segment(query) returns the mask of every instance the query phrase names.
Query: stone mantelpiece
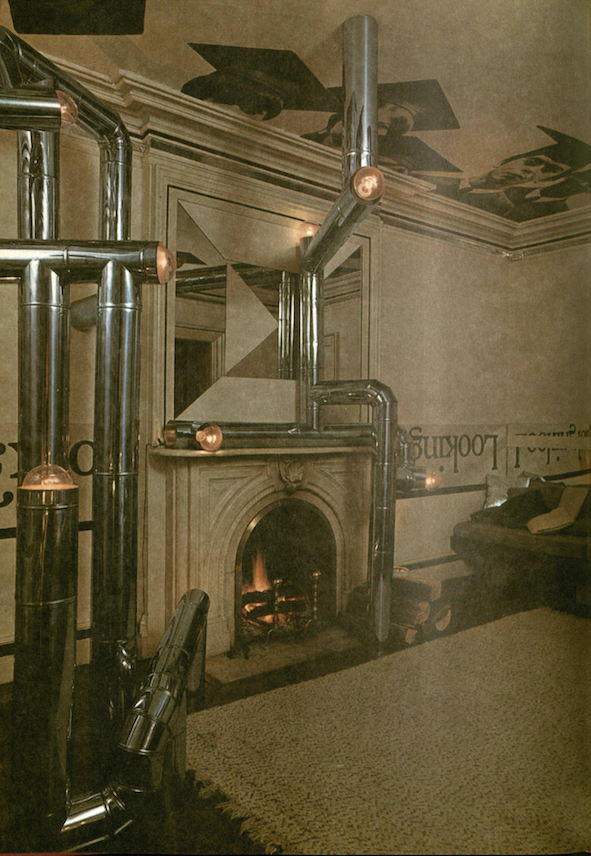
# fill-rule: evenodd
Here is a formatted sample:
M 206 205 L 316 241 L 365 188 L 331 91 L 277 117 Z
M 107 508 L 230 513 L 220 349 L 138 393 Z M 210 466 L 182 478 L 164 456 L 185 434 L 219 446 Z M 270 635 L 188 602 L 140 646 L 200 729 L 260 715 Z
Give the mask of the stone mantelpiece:
M 150 455 L 152 467 L 163 475 L 166 488 L 166 542 L 164 580 L 166 613 L 170 615 L 181 596 L 190 588 L 202 588 L 211 598 L 208 626 L 208 654 L 213 655 L 228 651 L 234 641 L 236 561 L 241 540 L 251 522 L 284 498 L 298 499 L 309 503 L 324 515 L 333 532 L 336 550 L 336 611 L 344 610 L 349 592 L 367 578 L 368 536 L 371 496 L 371 448 L 335 448 L 224 450 L 214 453 L 184 450 L 153 450 Z

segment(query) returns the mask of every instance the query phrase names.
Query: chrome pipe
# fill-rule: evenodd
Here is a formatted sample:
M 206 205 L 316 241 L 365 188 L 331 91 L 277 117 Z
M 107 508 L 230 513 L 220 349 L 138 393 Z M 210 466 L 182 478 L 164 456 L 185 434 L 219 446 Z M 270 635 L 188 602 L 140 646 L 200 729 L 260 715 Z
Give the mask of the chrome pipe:
M 366 445 L 374 441 L 375 433 L 373 425 L 355 424 L 339 424 L 324 426 L 320 429 L 316 429 L 296 423 L 219 423 L 223 437 L 221 450 L 240 448 L 254 448 L 316 446 Z M 202 448 L 195 437 L 202 424 L 197 422 L 174 420 L 166 424 L 164 432 L 166 446 L 170 448 Z
M 22 240 L 0 241 L 0 276 L 9 276 L 20 271 L 30 263 L 36 261 L 43 263 L 57 272 L 67 274 L 72 281 L 96 280 L 106 265 L 112 261 L 125 267 L 136 277 L 140 277 L 143 281 L 156 279 L 160 282 L 165 282 L 172 274 L 174 267 L 173 257 L 161 243 L 153 242 L 111 241 L 89 241 L 85 242 L 61 241 L 49 238 L 41 241 Z
M 377 113 L 378 73 L 377 64 L 378 42 L 378 29 L 376 20 L 368 15 L 359 15 L 346 20 L 342 27 L 344 108 L 343 127 L 343 186 L 346 186 L 357 170 L 363 167 L 376 166 L 378 162 L 377 151 L 378 126 Z
M 34 259 L 24 268 L 19 289 L 19 316 L 18 321 L 19 353 L 19 387 L 18 418 L 19 424 L 18 457 L 19 484 L 27 471 L 42 463 L 55 464 L 67 469 L 68 441 L 69 384 L 69 340 L 68 310 L 69 306 L 69 293 L 54 270 Z
M 111 747 L 130 703 L 137 653 L 137 569 L 139 401 L 141 286 L 131 272 L 117 261 L 111 261 L 103 270 L 98 296 L 93 473 L 93 501 L 92 617 L 91 638 L 93 690 L 97 698 L 98 727 Z M 103 748 L 102 753 L 107 771 L 110 759 Z
M 323 378 L 324 353 L 324 279 L 322 269 L 318 268 L 313 271 L 304 266 L 300 275 L 300 379 L 305 392 L 315 385 Z M 300 418 L 303 423 L 315 429 L 319 429 L 319 415 L 318 404 L 306 393 L 300 396 Z M 313 238 L 305 237 L 300 243 L 304 257 Z
M 0 128 L 4 129 L 34 131 L 58 132 L 72 123 L 72 119 L 77 115 L 77 107 L 71 98 L 64 93 L 48 89 L 13 89 L 0 91 Z
M 20 238 L 39 240 L 55 240 L 59 232 L 59 135 L 53 132 L 20 130 L 17 134 L 18 146 L 18 233 Z
M 13 819 L 22 837 L 25 850 L 44 849 L 59 831 L 67 813 L 68 759 L 75 660 L 75 649 L 78 537 L 78 488 L 71 484 L 53 485 L 49 480 L 46 486 L 20 486 L 17 492 L 17 555 L 15 653 L 13 688 L 13 718 L 11 792 Z
M 375 446 L 376 452 L 372 468 L 372 505 L 370 529 L 370 550 L 368 566 L 369 570 L 370 624 L 379 643 L 385 642 L 389 634 L 391 599 L 391 584 L 394 561 L 396 468 L 395 461 L 396 413 L 397 402 L 390 388 L 375 380 L 322 382 L 310 390 L 310 396 L 320 405 L 333 405 L 366 404 L 371 405 L 375 435 Z
M 70 811 L 62 829 L 62 841 L 77 845 L 79 849 L 113 838 L 134 819 L 134 813 L 142 796 L 160 789 L 167 784 L 174 789 L 181 783 L 185 772 L 184 758 L 185 724 L 186 712 L 198 709 L 202 704 L 205 679 L 205 649 L 209 598 L 204 592 L 195 589 L 189 591 L 182 597 L 150 663 L 147 676 L 142 683 L 120 733 L 117 748 L 116 771 L 110 783 L 98 793 L 90 794 L 72 802 Z M 177 762 L 168 782 L 170 756 Z
M 371 168 L 376 180 L 376 195 L 367 199 L 356 194 L 353 183 L 345 187 L 335 202 L 316 235 L 311 239 L 302 257 L 302 270 L 311 273 L 321 273 L 326 265 L 343 245 L 353 232 L 356 226 L 370 213 L 376 208 L 383 194 L 384 184 L 382 173 L 376 168 Z
M 87 331 L 97 324 L 98 310 L 98 297 L 96 293 L 74 301 L 71 306 L 70 319 L 70 323 L 73 328 L 79 331 Z
M 377 168 L 378 159 L 377 108 L 377 23 L 371 16 L 361 15 L 346 20 L 342 27 L 344 108 L 342 162 L 342 191 L 322 225 L 319 231 L 307 247 L 302 259 L 302 267 L 306 272 L 319 273 L 351 234 L 356 226 L 372 211 L 383 195 L 384 187 L 383 175 Z M 360 179 L 369 174 L 374 176 L 377 185 L 368 194 L 360 186 Z
M 299 328 L 298 299 L 298 277 L 284 270 L 279 287 L 278 338 L 278 351 L 279 379 L 298 379 Z
M 97 140 L 100 150 L 100 181 L 99 222 L 100 238 L 106 240 L 125 240 L 129 239 L 131 187 L 131 142 L 127 130 L 116 112 L 108 108 L 88 90 L 3 26 L 0 30 L 0 51 L 4 81 L 6 87 L 19 87 L 24 82 L 52 79 L 55 88 L 63 92 L 75 102 L 78 112 L 77 124 Z

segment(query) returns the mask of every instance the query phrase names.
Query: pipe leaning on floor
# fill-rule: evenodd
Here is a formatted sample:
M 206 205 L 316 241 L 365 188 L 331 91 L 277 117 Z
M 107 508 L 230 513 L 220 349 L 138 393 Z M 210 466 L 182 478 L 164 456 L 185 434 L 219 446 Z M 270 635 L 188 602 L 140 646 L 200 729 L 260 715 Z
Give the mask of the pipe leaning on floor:
M 142 798 L 161 790 L 166 775 L 172 775 L 172 787 L 182 784 L 185 767 L 185 714 L 197 708 L 202 700 L 204 686 L 206 633 L 209 598 L 204 592 L 195 589 L 187 592 L 180 601 L 151 661 L 148 673 L 137 694 L 133 707 L 129 712 L 118 739 L 115 773 L 109 784 L 102 790 L 74 800 L 62 830 L 61 843 L 70 849 L 85 849 L 104 841 L 113 840 L 129 825 Z

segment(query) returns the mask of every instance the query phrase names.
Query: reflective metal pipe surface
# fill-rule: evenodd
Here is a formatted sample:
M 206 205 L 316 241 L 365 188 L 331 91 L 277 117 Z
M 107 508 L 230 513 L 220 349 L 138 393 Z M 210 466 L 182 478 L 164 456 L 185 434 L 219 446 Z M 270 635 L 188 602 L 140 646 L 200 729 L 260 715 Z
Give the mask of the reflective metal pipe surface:
M 99 142 L 101 165 L 99 211 L 100 237 L 106 240 L 127 240 L 129 236 L 131 188 L 131 143 L 128 132 L 117 113 L 104 105 L 96 96 L 9 30 L 3 27 L 0 30 L 0 67 L 6 87 L 19 87 L 24 82 L 51 79 L 55 87 L 70 96 L 77 105 L 79 126 L 91 134 Z
M 310 390 L 310 396 L 320 404 L 371 404 L 376 438 L 376 452 L 372 469 L 372 506 L 370 528 L 369 583 L 371 625 L 378 642 L 385 642 L 389 634 L 391 599 L 391 583 L 394 560 L 396 470 L 394 461 L 396 420 L 396 400 L 390 388 L 376 380 L 343 381 L 323 382 Z
M 299 346 L 299 318 L 297 297 L 298 285 L 298 277 L 284 270 L 279 287 L 278 347 L 279 378 L 286 379 L 298 379 L 298 361 L 297 354 Z
M 68 741 L 70 736 L 72 694 L 74 681 L 78 542 L 78 488 L 74 486 L 63 489 L 39 489 L 19 488 L 17 494 L 17 559 L 15 657 L 13 687 L 13 722 L 11 796 L 15 819 L 34 848 L 40 846 L 58 832 L 66 815 L 66 798 L 68 782 Z
M 378 75 L 377 71 L 378 29 L 375 19 L 367 15 L 359 15 L 346 20 L 342 27 L 344 108 L 343 131 L 343 180 L 344 186 L 360 167 L 377 165 L 377 109 Z
M 48 238 L 42 241 L 22 240 L 0 241 L 0 276 L 20 271 L 31 261 L 38 260 L 61 272 L 68 272 L 71 281 L 79 281 L 80 276 L 96 279 L 108 262 L 113 261 L 125 266 L 135 275 L 145 280 L 152 280 L 158 278 L 158 259 L 161 245 L 157 242 L 117 241 L 88 241 L 84 242 L 62 241 Z
M 109 733 L 118 732 L 130 702 L 136 658 L 137 614 L 137 483 L 139 424 L 140 337 L 141 286 L 130 271 L 115 260 L 104 267 L 99 288 L 97 324 L 93 482 L 93 522 L 92 601 L 93 619 L 91 634 L 93 680 L 102 727 Z
M 0 91 L 0 128 L 13 130 L 42 131 L 58 132 L 61 128 L 63 123 L 62 115 L 63 109 L 62 102 L 55 91 L 42 89 L 36 90 L 19 90 L 14 89 Z
M 68 368 L 69 344 L 68 305 L 69 292 L 64 289 L 56 273 L 34 260 L 24 270 L 19 287 L 19 480 L 32 468 L 42 463 L 55 463 L 67 469 L 69 390 L 69 372 L 65 372 L 64 365 Z
M 150 663 L 147 675 L 139 689 L 134 703 L 121 729 L 117 746 L 117 762 L 115 774 L 109 784 L 100 791 L 72 801 L 70 811 L 62 829 L 62 840 L 78 850 L 105 840 L 113 840 L 121 829 L 133 821 L 135 810 L 142 795 L 162 787 L 168 773 L 173 788 L 183 781 L 184 769 L 185 713 L 198 708 L 202 702 L 205 676 L 205 650 L 209 597 L 201 590 L 190 590 L 182 597 Z M 165 760 L 171 757 L 178 762 L 173 772 L 166 769 Z

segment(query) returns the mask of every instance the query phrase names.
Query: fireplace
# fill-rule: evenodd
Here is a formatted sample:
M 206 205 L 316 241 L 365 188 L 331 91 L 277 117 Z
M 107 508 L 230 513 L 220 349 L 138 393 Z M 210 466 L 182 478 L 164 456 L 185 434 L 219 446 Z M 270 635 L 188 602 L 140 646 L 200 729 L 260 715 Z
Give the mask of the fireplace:
M 247 528 L 239 547 L 236 568 L 236 641 L 240 645 L 277 638 L 295 638 L 318 629 L 334 618 L 336 609 L 336 546 L 331 526 L 323 513 L 310 503 L 301 499 L 290 498 L 277 501 L 254 518 Z
M 166 573 L 149 577 L 149 590 L 159 593 L 165 608 L 160 619 L 163 624 L 174 609 L 178 593 L 195 586 L 209 593 L 211 602 L 208 620 L 208 655 L 228 653 L 244 633 L 242 587 L 259 590 L 260 583 L 254 583 L 253 561 L 258 575 L 264 562 L 266 579 L 263 598 L 244 599 L 258 605 L 256 615 L 264 620 L 249 625 L 250 638 L 259 634 L 266 640 L 275 613 L 275 637 L 292 631 L 294 639 L 310 630 L 316 601 L 316 622 L 326 623 L 346 608 L 352 590 L 367 581 L 371 503 L 371 447 L 312 447 L 288 449 L 222 449 L 213 453 L 184 449 L 151 451 L 154 496 L 162 494 L 160 477 L 164 477 L 167 510 L 166 541 L 150 550 L 150 564 L 157 568 L 160 548 Z M 159 632 L 152 610 L 147 636 Z M 282 598 L 292 598 L 287 606 Z

